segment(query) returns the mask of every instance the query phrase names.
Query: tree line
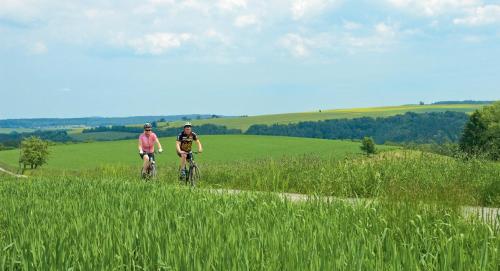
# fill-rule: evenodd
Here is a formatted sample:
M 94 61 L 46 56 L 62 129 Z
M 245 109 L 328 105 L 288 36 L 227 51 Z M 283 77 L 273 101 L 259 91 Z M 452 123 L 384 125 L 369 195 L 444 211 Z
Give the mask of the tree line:
M 212 124 L 203 124 L 195 127 L 197 133 L 204 135 L 214 135 L 237 134 L 242 134 L 242 131 L 239 129 L 230 129 L 225 126 L 216 125 Z M 82 133 L 110 132 L 125 132 L 137 134 L 144 132 L 142 127 L 118 126 L 101 126 L 103 127 L 98 127 L 86 129 L 83 130 Z M 179 134 L 182 130 L 182 128 L 176 127 L 171 127 L 163 129 L 153 131 L 160 137 L 166 137 L 175 136 Z M 135 134 L 133 138 L 137 137 Z
M 79 141 L 73 138 L 64 130 L 38 130 L 33 132 L 20 133 L 14 132 L 7 134 L 0 134 L 0 150 L 5 150 L 17 148 L 20 146 L 22 140 L 29 137 L 35 137 L 43 140 L 60 143 L 73 142 L 77 142 Z M 123 137 L 119 139 L 132 139 L 136 138 L 138 134 L 143 132 L 143 128 L 139 127 L 117 126 L 99 126 L 101 127 L 92 128 L 83 130 L 83 133 L 114 132 L 127 132 L 132 134 L 128 137 Z M 238 129 L 228 129 L 228 127 L 211 124 L 206 124 L 196 127 L 196 131 L 201 134 L 206 135 L 242 134 L 242 131 Z M 155 132 L 158 136 L 163 137 L 175 136 L 179 134 L 182 129 L 173 127 L 156 131 Z
M 469 100 L 466 100 L 462 101 L 442 101 L 431 103 L 434 105 L 448 105 L 459 104 L 457 105 L 464 104 L 470 104 L 481 105 L 492 104 L 496 101 L 481 101 Z
M 63 130 L 58 130 L 44 131 L 40 130 L 28 133 L 18 133 L 14 132 L 7 134 L 0 134 L 0 150 L 11 149 L 18 148 L 20 145 L 22 140 L 29 137 L 34 137 L 38 138 L 42 140 L 56 142 L 69 142 L 74 140 L 69 136 L 67 132 Z
M 465 127 L 464 131 L 459 143 L 460 150 L 466 153 L 473 155 L 485 156 L 486 157 L 493 160 L 500 160 L 500 101 L 490 106 L 486 106 L 480 110 L 475 111 L 471 116 Z
M 420 113 L 420 114 L 409 112 L 405 114 L 388 117 L 371 118 L 369 117 L 350 119 L 337 119 L 313 122 L 313 121 L 290 124 L 260 125 L 253 125 L 247 130 L 247 134 L 303 137 L 329 139 L 362 139 L 365 137 L 372 137 L 376 143 L 381 144 L 392 142 L 402 143 L 406 142 L 423 143 L 436 143 L 441 144 L 447 142 L 458 142 L 461 136 L 464 126 L 468 119 L 468 115 L 460 112 Z
M 73 118 L 45 118 L 23 119 L 0 119 L 0 127 L 9 128 L 35 128 L 33 129 L 52 127 L 65 127 L 78 126 L 91 127 L 111 125 L 130 125 L 140 123 L 150 122 L 152 120 L 162 120 L 163 122 L 172 121 L 177 121 L 185 119 L 204 119 L 213 118 L 215 115 L 208 115 L 192 114 L 190 115 L 153 116 L 144 116 L 122 117 L 95 117 Z

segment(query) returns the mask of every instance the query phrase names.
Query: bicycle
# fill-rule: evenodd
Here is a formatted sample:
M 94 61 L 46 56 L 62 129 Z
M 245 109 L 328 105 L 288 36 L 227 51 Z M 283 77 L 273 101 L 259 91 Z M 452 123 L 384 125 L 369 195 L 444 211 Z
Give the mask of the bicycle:
M 185 176 L 181 176 L 181 181 L 184 181 L 186 185 L 190 184 L 192 186 L 190 187 L 195 187 L 197 182 L 198 182 L 201 177 L 200 170 L 194 159 L 194 154 L 199 154 L 199 152 L 189 152 L 188 155 L 189 159 L 187 161 L 189 164 L 189 168 L 184 167 Z
M 141 169 L 141 175 L 142 179 L 147 180 L 145 181 L 149 180 L 154 179 L 157 175 L 156 161 L 155 160 L 154 155 L 149 155 L 149 165 L 146 171 L 147 172 L 143 172 L 143 169 Z M 156 150 L 154 154 L 157 154 Z

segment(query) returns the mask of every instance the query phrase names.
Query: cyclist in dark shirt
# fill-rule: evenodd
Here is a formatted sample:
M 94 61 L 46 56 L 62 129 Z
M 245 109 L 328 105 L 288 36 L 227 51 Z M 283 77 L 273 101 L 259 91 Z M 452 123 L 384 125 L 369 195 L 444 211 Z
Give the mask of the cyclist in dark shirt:
M 186 175 L 185 167 L 188 159 L 190 159 L 192 154 L 192 146 L 193 142 L 197 143 L 198 150 L 199 154 L 203 152 L 203 148 L 197 134 L 192 131 L 192 124 L 188 121 L 184 126 L 184 130 L 178 135 L 176 145 L 176 149 L 177 153 L 180 158 L 181 170 L 181 177 Z

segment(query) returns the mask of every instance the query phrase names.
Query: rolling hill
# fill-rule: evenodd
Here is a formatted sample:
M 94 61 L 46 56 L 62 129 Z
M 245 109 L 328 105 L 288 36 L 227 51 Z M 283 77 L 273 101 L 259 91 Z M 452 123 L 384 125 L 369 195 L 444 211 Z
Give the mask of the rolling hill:
M 277 158 L 289 155 L 309 154 L 313 153 L 321 157 L 331 157 L 342 158 L 349 154 L 360 153 L 359 142 L 302 138 L 284 137 L 237 135 L 223 135 L 219 136 L 205 136 L 201 138 L 206 152 L 199 157 L 201 161 L 216 162 L 239 160 L 249 160 L 272 157 Z M 138 154 L 136 140 L 125 140 L 121 141 L 84 143 L 77 144 L 59 145 L 51 147 L 51 154 L 48 164 L 42 168 L 56 169 L 60 168 L 67 169 L 77 169 L 92 168 L 105 165 L 119 164 L 124 165 L 140 165 L 141 161 Z M 174 150 L 175 138 L 161 138 L 165 153 L 157 157 L 160 164 L 168 163 L 175 164 L 179 160 Z M 19 152 L 15 150 L 0 152 L 0 163 L 6 164 L 13 167 L 17 166 Z M 381 149 L 388 149 L 391 147 L 380 146 Z
M 421 113 L 430 112 L 442 112 L 449 111 L 470 113 L 480 108 L 485 105 L 479 104 L 437 104 L 433 105 L 410 105 L 382 107 L 342 109 L 326 110 L 314 112 L 293 113 L 264 115 L 243 117 L 191 120 L 194 125 L 210 124 L 223 125 L 229 128 L 240 129 L 245 132 L 251 125 L 258 124 L 268 124 L 266 125 L 296 123 L 304 121 L 316 121 L 332 119 L 367 117 L 383 117 L 392 116 L 409 112 Z M 167 124 L 171 127 L 181 127 L 184 121 L 177 121 Z M 158 127 L 165 127 L 167 123 L 160 123 Z

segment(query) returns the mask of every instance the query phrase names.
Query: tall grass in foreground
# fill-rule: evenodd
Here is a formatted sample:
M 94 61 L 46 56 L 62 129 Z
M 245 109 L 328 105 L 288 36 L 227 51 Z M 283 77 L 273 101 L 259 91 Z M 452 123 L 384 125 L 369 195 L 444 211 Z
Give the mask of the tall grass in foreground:
M 475 221 L 465 221 L 452 209 L 417 203 L 379 204 L 357 206 L 311 200 L 305 203 L 291 203 L 270 195 L 215 195 L 199 190 L 189 190 L 159 183 L 145 183 L 125 178 L 106 178 L 96 181 L 88 178 L 68 177 L 41 178 L 29 181 L 3 180 L 0 185 L 0 270 L 117 270 L 154 270 L 158 269 L 187 270 L 383 270 L 497 270 L 500 266 L 500 229 Z
M 368 158 L 324 159 L 313 156 L 293 156 L 280 159 L 267 159 L 251 161 L 228 161 L 224 163 L 204 163 L 202 157 L 198 160 L 202 171 L 201 186 L 210 187 L 266 191 L 289 192 L 344 197 L 376 197 L 400 201 L 414 201 L 437 202 L 455 205 L 467 205 L 500 206 L 500 164 L 481 160 L 461 160 L 422 152 L 408 151 L 384 152 L 383 154 Z M 119 178 L 132 178 L 138 176 L 140 164 L 138 167 L 106 167 L 90 171 L 66 172 L 67 176 L 78 175 L 90 178 L 106 178 L 111 176 Z M 177 164 L 165 164 L 159 163 L 159 182 L 177 183 L 178 178 Z M 48 175 L 60 175 L 63 173 L 49 172 Z

